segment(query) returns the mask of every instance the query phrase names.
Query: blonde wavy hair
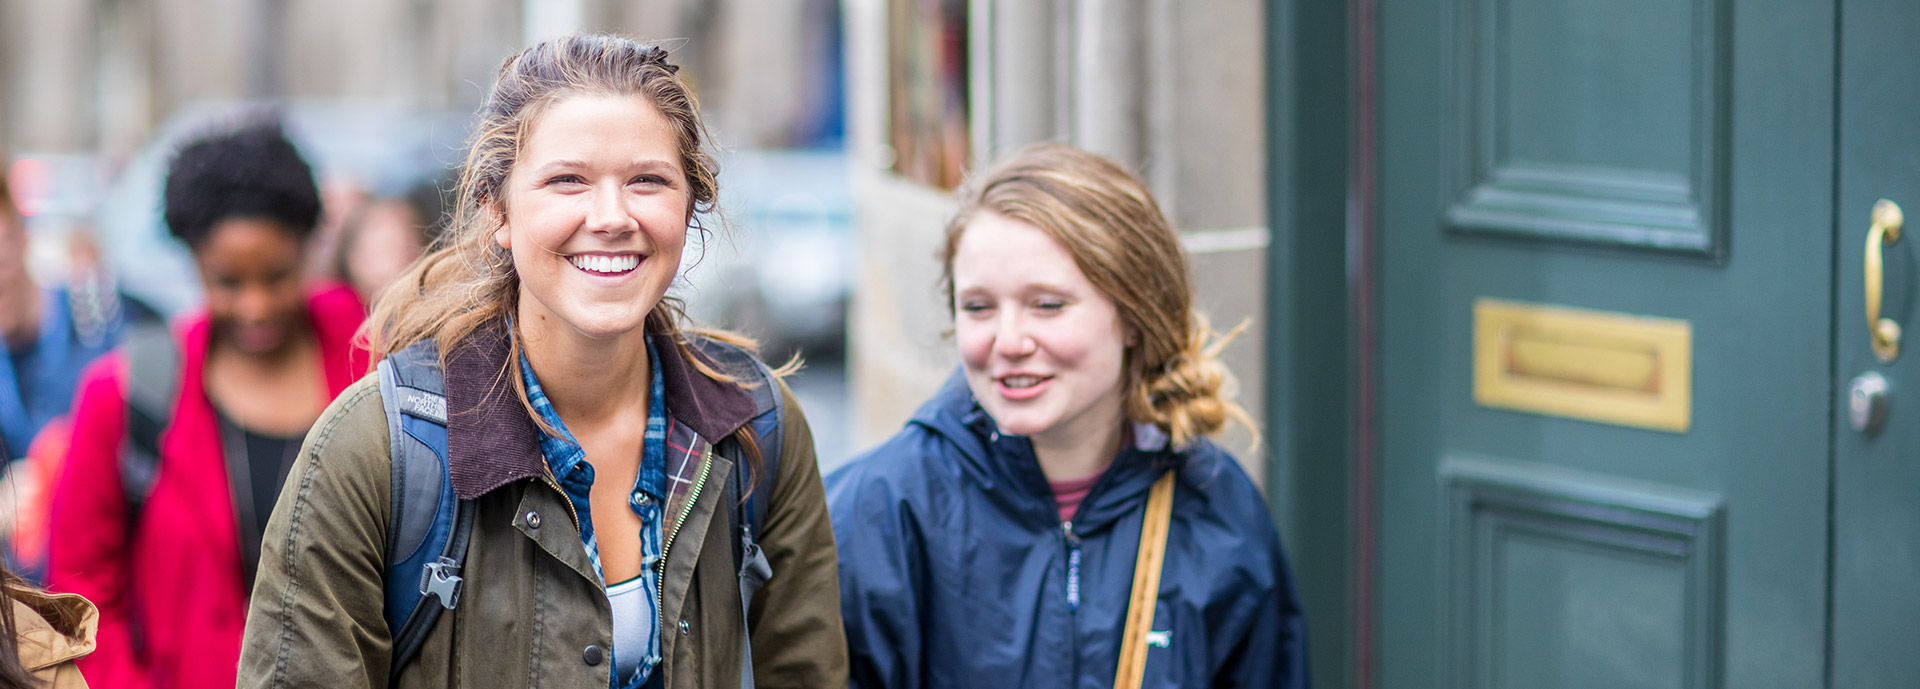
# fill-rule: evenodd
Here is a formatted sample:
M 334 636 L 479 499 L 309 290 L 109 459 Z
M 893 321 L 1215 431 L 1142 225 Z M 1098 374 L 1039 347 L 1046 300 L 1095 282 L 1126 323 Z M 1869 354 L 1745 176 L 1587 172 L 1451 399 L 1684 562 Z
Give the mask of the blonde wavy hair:
M 1244 322 L 1225 335 L 1216 333 L 1192 306 L 1193 291 L 1187 259 L 1166 217 L 1139 178 L 1109 159 L 1064 144 L 1040 144 L 1017 151 L 966 182 L 958 193 L 960 208 L 945 228 L 941 281 L 950 311 L 955 308 L 953 260 L 968 223 L 983 213 L 993 213 L 1037 227 L 1063 246 L 1089 281 L 1114 303 L 1123 322 L 1139 335 L 1124 353 L 1123 401 L 1127 420 L 1154 425 L 1167 434 L 1176 448 L 1220 431 L 1228 420 L 1240 421 L 1258 439 L 1257 429 L 1245 411 L 1225 395 L 1233 377 L 1218 355 L 1227 343 L 1247 326 Z
M 449 225 L 430 250 L 376 297 L 360 335 L 370 351 L 383 357 L 430 338 L 437 343 L 442 362 L 482 326 L 510 321 L 518 306 L 519 280 L 510 254 L 492 239 L 506 217 L 507 196 L 502 191 L 528 137 L 543 114 L 557 102 L 576 95 L 638 96 L 645 99 L 672 124 L 688 186 L 687 226 L 707 236 L 712 232 L 703 223 L 714 217 L 718 190 L 716 162 L 705 144 L 710 139 L 695 98 L 664 48 L 615 35 L 573 35 L 538 43 L 506 59 L 478 114 L 476 129 L 469 141 Z M 683 358 L 709 378 L 734 383 L 733 375 L 714 369 L 701 357 L 693 355 L 683 334 L 684 308 L 677 298 L 665 295 L 644 319 L 648 334 L 673 336 Z M 509 354 L 500 373 L 536 422 L 541 420 L 529 402 L 520 370 L 520 337 L 510 337 Z M 699 330 L 701 334 L 753 350 L 753 340 L 727 331 Z M 738 433 L 757 471 L 759 454 L 750 432 Z M 774 373 L 781 376 L 797 367 L 797 359 Z

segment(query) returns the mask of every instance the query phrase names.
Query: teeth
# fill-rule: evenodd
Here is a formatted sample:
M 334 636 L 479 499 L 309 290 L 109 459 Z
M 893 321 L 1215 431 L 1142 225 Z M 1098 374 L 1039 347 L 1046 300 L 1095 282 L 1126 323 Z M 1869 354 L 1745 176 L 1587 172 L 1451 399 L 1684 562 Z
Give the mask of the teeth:
M 1002 382 L 1009 387 L 1017 389 L 1032 387 L 1040 382 L 1041 378 L 1037 376 L 1023 375 L 1019 376 L 1009 376 L 1002 379 Z
M 595 255 L 581 256 L 571 256 L 568 260 L 577 267 L 591 272 L 613 274 L 623 273 L 634 269 L 640 263 L 637 255 L 628 254 L 616 256 Z

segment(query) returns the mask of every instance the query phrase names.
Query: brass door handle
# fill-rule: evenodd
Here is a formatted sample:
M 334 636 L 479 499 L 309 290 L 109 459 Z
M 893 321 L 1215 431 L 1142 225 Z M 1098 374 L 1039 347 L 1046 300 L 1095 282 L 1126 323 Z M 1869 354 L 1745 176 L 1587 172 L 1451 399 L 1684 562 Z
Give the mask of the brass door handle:
M 1865 302 L 1872 350 L 1882 363 L 1889 363 L 1898 357 L 1901 329 L 1898 323 L 1891 319 L 1881 317 L 1883 273 L 1882 246 L 1898 241 L 1903 223 L 1903 212 L 1897 204 L 1887 199 L 1881 199 L 1874 206 L 1871 217 L 1871 226 L 1865 253 Z

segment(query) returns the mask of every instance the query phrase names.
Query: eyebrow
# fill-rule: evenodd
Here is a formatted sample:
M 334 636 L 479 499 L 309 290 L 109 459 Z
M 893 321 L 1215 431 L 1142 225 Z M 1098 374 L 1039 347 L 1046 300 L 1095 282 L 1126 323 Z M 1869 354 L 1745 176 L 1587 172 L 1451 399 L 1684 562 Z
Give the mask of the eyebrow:
M 661 172 L 676 173 L 680 171 L 678 165 L 671 161 L 659 159 L 645 159 L 630 164 L 640 172 Z M 575 169 L 589 167 L 586 162 L 576 159 L 567 158 L 552 160 L 535 168 L 537 172 L 543 173 L 567 169 Z
M 1075 290 L 1071 289 L 1066 286 L 1047 282 L 1026 282 L 1019 287 L 1023 296 L 1034 292 L 1073 296 L 1077 294 Z M 954 294 L 958 296 L 975 292 L 986 291 L 986 288 L 979 285 L 973 285 L 963 286 L 956 284 Z

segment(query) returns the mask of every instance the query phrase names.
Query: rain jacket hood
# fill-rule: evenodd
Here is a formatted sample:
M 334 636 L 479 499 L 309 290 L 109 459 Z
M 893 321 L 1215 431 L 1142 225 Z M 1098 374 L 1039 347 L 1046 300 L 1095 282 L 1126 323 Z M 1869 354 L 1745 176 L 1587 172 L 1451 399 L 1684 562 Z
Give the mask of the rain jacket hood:
M 1057 529 L 1060 524 L 1049 485 L 1026 438 L 1002 434 L 992 418 L 974 400 L 962 375 L 954 375 L 943 386 L 942 391 L 915 413 L 909 424 L 921 427 L 952 447 L 964 469 L 980 479 L 985 498 L 1001 510 L 1037 528 Z M 1189 464 L 1189 454 L 1165 451 L 1165 436 L 1151 425 L 1135 425 L 1131 439 L 1099 480 L 1094 490 L 1073 517 L 1074 531 L 1082 537 L 1101 533 L 1121 517 L 1140 508 L 1152 483 L 1165 470 L 1182 468 Z

